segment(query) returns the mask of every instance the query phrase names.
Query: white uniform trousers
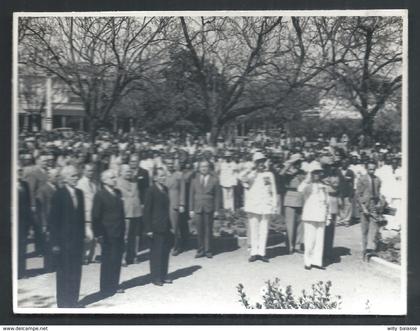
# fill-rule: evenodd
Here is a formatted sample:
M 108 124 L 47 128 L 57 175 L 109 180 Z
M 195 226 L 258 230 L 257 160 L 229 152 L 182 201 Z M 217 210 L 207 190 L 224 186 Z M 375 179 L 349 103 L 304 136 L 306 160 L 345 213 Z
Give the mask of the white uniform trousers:
M 223 208 L 227 210 L 234 211 L 234 187 L 222 187 L 223 189 Z
M 261 256 L 265 256 L 268 233 L 268 228 L 269 222 L 268 215 L 250 214 L 249 221 L 249 228 L 250 242 L 251 246 L 250 253 L 251 256 L 259 255 Z
M 304 227 L 304 244 L 305 248 L 304 253 L 304 262 L 305 266 L 310 266 L 312 265 L 322 267 L 323 265 L 323 255 L 324 243 L 325 227 L 325 223 L 323 222 L 303 221 Z

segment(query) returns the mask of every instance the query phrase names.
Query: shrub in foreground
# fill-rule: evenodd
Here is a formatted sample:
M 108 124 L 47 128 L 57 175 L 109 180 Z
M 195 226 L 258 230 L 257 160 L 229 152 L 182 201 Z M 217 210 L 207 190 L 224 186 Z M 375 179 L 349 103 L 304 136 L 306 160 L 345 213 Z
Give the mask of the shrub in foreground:
M 310 290 L 308 291 L 303 290 L 301 295 L 295 295 L 290 285 L 285 288 L 281 287 L 279 278 L 276 278 L 273 282 L 267 281 L 265 286 L 262 290 L 262 302 L 256 302 L 255 305 L 252 305 L 245 292 L 244 286 L 240 283 L 237 288 L 240 298 L 239 300 L 245 308 L 250 309 L 340 309 L 342 301 L 340 296 L 332 296 L 330 290 L 332 285 L 331 281 L 324 282 L 320 281 L 317 283 L 312 285 Z

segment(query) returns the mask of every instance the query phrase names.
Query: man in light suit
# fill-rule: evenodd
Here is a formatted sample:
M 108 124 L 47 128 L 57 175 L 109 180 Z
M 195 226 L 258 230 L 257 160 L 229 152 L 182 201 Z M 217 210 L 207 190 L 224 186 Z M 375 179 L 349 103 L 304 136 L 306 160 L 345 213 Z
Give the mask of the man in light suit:
M 123 266 L 134 263 L 136 259 L 137 249 L 136 237 L 138 233 L 138 229 L 142 213 L 142 209 L 137 182 L 133 179 L 133 174 L 129 165 L 123 164 L 121 167 L 121 175 L 117 180 L 117 188 L 121 191 L 124 204 L 124 208 L 126 223 L 124 240 L 125 238 L 125 261 L 123 262 Z
M 213 258 L 211 243 L 213 232 L 213 221 L 214 217 L 217 217 L 220 206 L 220 201 L 221 195 L 219 181 L 215 176 L 209 173 L 210 165 L 208 161 L 199 161 L 199 172 L 192 181 L 190 187 L 190 217 L 194 219 L 197 227 L 198 245 L 196 258 L 207 256 L 209 258 Z
M 41 220 L 37 217 L 38 213 L 36 210 L 36 198 L 38 194 L 39 189 L 47 183 L 48 179 L 48 156 L 44 154 L 39 156 L 37 164 L 31 167 L 26 168 L 24 174 L 24 180 L 28 183 L 30 192 L 31 204 L 31 209 L 33 213 L 32 222 L 32 226 L 34 231 L 35 241 L 35 250 L 37 255 L 44 254 L 44 244 L 42 232 Z
M 50 226 L 48 218 L 51 210 L 51 206 L 52 198 L 58 187 L 59 170 L 52 168 L 48 170 L 48 181 L 38 190 L 36 198 L 36 205 L 37 217 L 40 223 L 42 231 L 43 238 L 44 254 L 44 271 L 49 272 L 55 271 L 54 263 L 51 249 Z
M 97 185 L 93 180 L 95 172 L 95 165 L 88 163 L 90 164 L 85 164 L 83 171 L 83 176 L 78 180 L 77 188 L 82 191 L 84 195 L 85 211 L 85 243 L 84 264 L 88 264 L 92 262 L 95 254 L 96 242 L 93 233 L 91 215 L 93 200 L 94 196 L 98 189 Z
M 111 296 L 117 293 L 124 293 L 124 290 L 118 288 L 121 269 L 121 265 L 124 248 L 125 218 L 121 192 L 116 188 L 116 181 L 117 177 L 114 170 L 110 169 L 105 171 L 101 175 L 101 179 L 104 187 L 96 193 L 94 197 L 92 209 L 92 224 L 95 237 L 102 246 L 100 281 L 100 292 L 105 296 Z
M 54 194 L 52 199 L 49 220 L 51 230 L 52 252 L 57 255 L 57 273 L 56 277 L 57 293 L 57 304 L 58 308 L 73 308 L 80 307 L 78 301 L 80 289 L 83 255 L 83 249 L 85 222 L 84 205 L 83 193 L 76 186 L 79 176 L 78 171 L 74 166 L 65 166 L 61 171 L 61 176 L 64 182 L 64 186 L 59 188 Z
M 136 154 L 131 154 L 129 162 L 130 167 L 133 177 L 137 184 L 138 188 L 141 208 L 143 210 L 144 206 L 145 196 L 147 190 L 150 184 L 149 172 L 141 167 L 140 166 L 140 157 Z M 136 236 L 136 246 L 138 251 L 135 252 L 136 256 L 141 247 L 145 246 L 143 241 L 144 237 L 143 235 L 144 229 L 144 220 L 143 215 L 139 217 Z
M 384 202 L 380 195 L 381 183 L 380 179 L 375 175 L 376 165 L 372 160 L 367 165 L 367 174 L 361 176 L 357 183 L 356 192 L 356 198 L 360 209 L 361 219 L 362 238 L 363 260 L 367 260 L 371 256 L 375 254 L 376 246 L 376 238 L 379 228 L 374 216 L 384 206 Z
M 171 225 L 175 235 L 174 242 L 173 255 L 175 256 L 181 253 L 183 248 L 184 242 L 181 236 L 181 231 L 179 223 L 179 214 L 184 212 L 185 200 L 185 181 L 182 172 L 175 170 L 174 159 L 168 159 L 165 163 L 167 171 L 167 175 L 166 179 L 165 186 L 168 190 L 169 199 L 170 205 L 170 217 Z
M 288 161 L 285 162 L 285 165 L 280 174 L 284 180 L 286 190 L 284 198 L 285 220 L 287 231 L 288 239 L 287 243 L 289 254 L 293 254 L 294 252 L 303 253 L 301 247 L 303 243 L 303 225 L 301 220 L 303 201 L 303 197 L 300 191 L 298 193 L 298 187 L 305 178 L 305 174 L 303 170 L 301 170 L 301 154 L 293 154 Z

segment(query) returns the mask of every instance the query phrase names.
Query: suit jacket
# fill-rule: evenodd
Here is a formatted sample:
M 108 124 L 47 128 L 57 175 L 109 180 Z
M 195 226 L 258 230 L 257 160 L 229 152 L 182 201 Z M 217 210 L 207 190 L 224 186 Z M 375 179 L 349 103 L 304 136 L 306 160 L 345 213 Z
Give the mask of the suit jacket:
M 139 168 L 137 172 L 137 182 L 139 191 L 139 195 L 141 204 L 144 204 L 146 193 L 147 190 L 150 185 L 150 179 L 149 172 L 145 169 L 144 169 L 140 167 Z
M 340 180 L 340 195 L 343 197 L 353 197 L 354 195 L 354 189 L 355 175 L 353 171 L 349 169 L 347 169 L 343 174 L 341 170 L 339 170 Z
M 168 174 L 166 182 L 166 186 L 168 190 L 170 205 L 170 210 L 178 210 L 180 206 L 185 206 L 185 181 L 182 173 L 176 170 L 173 174 Z
M 49 229 L 48 218 L 51 210 L 51 206 L 52 198 L 54 194 L 57 190 L 57 188 L 48 183 L 46 183 L 39 189 L 36 198 L 36 210 L 37 214 L 42 226 L 48 227 Z
M 376 176 L 371 177 L 367 174 L 361 176 L 357 183 L 356 194 L 356 198 L 360 205 L 365 205 L 368 209 L 373 206 L 379 201 L 380 197 L 380 193 L 381 183 L 380 179 Z M 373 186 L 371 185 L 373 180 Z
M 82 254 L 84 245 L 85 218 L 84 209 L 84 200 L 82 191 L 76 188 L 75 189 L 75 193 L 77 201 L 77 207 L 75 208 L 70 192 L 66 187 L 60 187 L 54 194 L 51 201 L 51 206 L 48 223 L 49 223 L 51 231 L 51 241 L 53 246 L 60 246 L 63 254 Z
M 201 183 L 201 174 L 197 173 L 194 179 L 192 179 L 190 186 L 190 197 L 189 201 L 190 205 L 190 211 L 193 211 L 197 213 L 205 212 L 209 213 L 220 210 L 221 200 L 221 190 L 218 179 L 213 175 L 209 174 L 206 185 L 204 187 Z
M 137 218 L 142 216 L 142 212 L 141 207 L 138 187 L 137 183 L 133 181 L 129 181 L 122 178 L 117 178 L 117 188 L 121 191 L 124 204 L 124 210 L 126 218 Z
M 283 175 L 283 178 L 285 186 L 285 191 L 284 206 L 293 207 L 303 207 L 303 196 L 301 192 L 298 192 L 298 188 L 305 178 L 305 175 L 303 171 L 299 170 L 296 174 L 287 174 Z
M 125 217 L 122 197 L 122 193 L 116 189 L 114 194 L 110 193 L 105 187 L 96 193 L 94 197 L 91 216 L 93 230 L 95 237 L 103 236 L 110 238 L 123 238 L 125 229 Z
M 30 208 L 31 204 L 30 196 L 30 192 L 28 183 L 22 180 L 18 184 L 18 215 L 19 233 L 25 233 L 28 228 L 31 221 L 32 213 Z
M 29 185 L 31 201 L 31 206 L 36 206 L 36 201 L 35 199 L 37 195 L 38 191 L 48 180 L 48 176 L 47 172 L 42 169 L 38 166 L 34 166 L 32 167 L 27 169 L 26 173 L 24 174 L 25 180 L 28 184 Z
M 144 209 L 145 231 L 147 232 L 164 233 L 168 231 L 171 227 L 169 212 L 170 204 L 169 199 L 169 195 L 167 189 L 163 191 L 156 186 L 156 184 L 154 184 L 147 190 Z
M 94 195 L 95 195 L 98 189 L 98 188 L 97 184 L 92 181 L 91 180 L 89 184 L 89 179 L 83 176 L 83 177 L 79 179 L 77 186 L 83 193 L 84 194 L 85 210 L 85 221 L 90 223 L 91 219 L 91 213 L 93 202 Z

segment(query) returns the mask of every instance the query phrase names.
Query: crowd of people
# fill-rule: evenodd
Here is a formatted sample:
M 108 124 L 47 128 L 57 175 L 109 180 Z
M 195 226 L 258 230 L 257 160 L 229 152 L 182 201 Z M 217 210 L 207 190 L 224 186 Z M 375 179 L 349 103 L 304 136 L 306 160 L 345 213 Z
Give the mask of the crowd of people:
M 377 142 L 368 146 L 362 141 L 351 141 L 347 135 L 327 137 L 321 134 L 311 141 L 303 137 L 292 138 L 285 134 L 273 137 L 258 133 L 232 141 L 218 140 L 216 144 L 210 144 L 208 137 L 153 136 L 144 132 L 113 134 L 109 132 L 99 132 L 94 141 L 84 132 L 61 133 L 62 132 L 22 133 L 19 137 L 18 196 L 18 278 L 26 277 L 26 253 L 29 240 L 34 240 L 35 254 L 43 257 L 45 272 L 57 272 L 57 307 L 79 307 L 78 299 L 83 265 L 101 263 L 100 292 L 107 297 L 124 291 L 119 287 L 121 267 L 139 262 L 138 253 L 147 246 L 150 250 L 150 271 L 153 284 L 159 287 L 173 282 L 168 276 L 169 257 L 178 255 L 187 249 L 191 224 L 196 228 L 196 258 L 212 258 L 214 253 L 213 236 L 213 222 L 220 214 L 244 210 L 248 218 L 249 262 L 269 262 L 266 251 L 270 220 L 281 214 L 286 226 L 288 254 L 303 253 L 303 265 L 306 270 L 313 268 L 324 269 L 333 257 L 335 226 L 339 223 L 349 226 L 359 221 L 361 226 L 362 260 L 368 260 L 376 251 L 378 232 L 381 226 L 399 232 L 402 193 L 401 152 L 399 147 Z

